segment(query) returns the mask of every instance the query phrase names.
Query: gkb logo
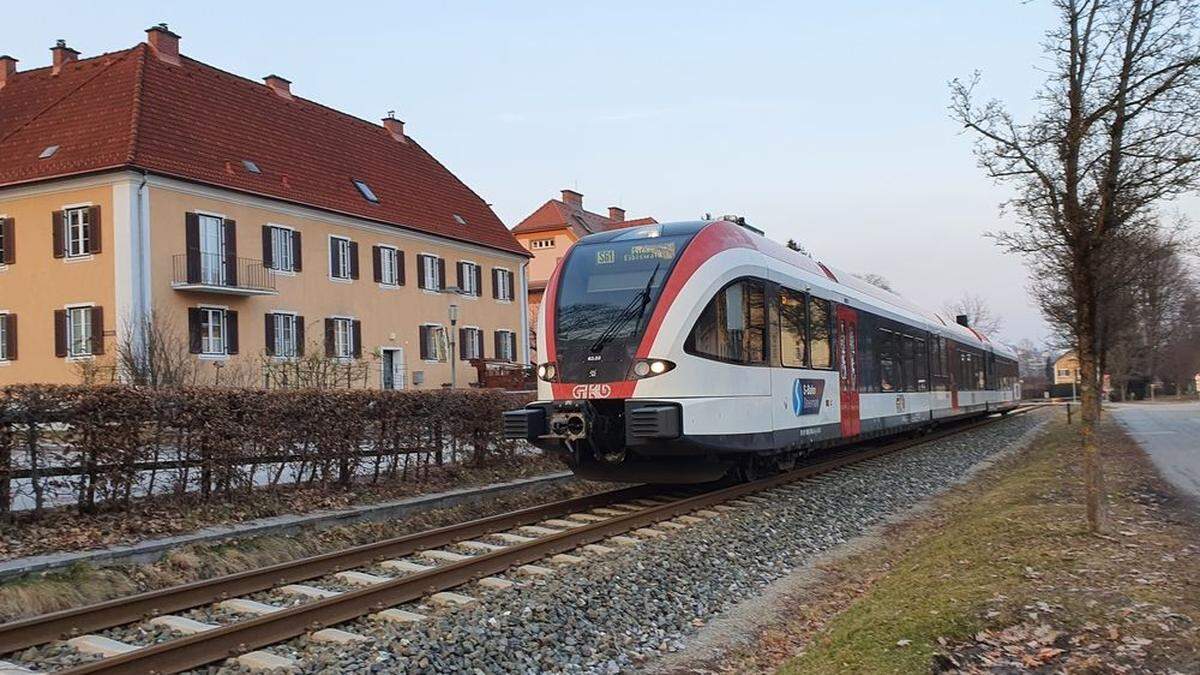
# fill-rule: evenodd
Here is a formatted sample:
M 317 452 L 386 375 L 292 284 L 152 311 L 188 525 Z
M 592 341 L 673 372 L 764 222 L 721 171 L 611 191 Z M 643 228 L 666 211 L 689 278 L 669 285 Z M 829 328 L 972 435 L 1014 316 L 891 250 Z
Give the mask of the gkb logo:
M 792 410 L 796 416 L 819 414 L 823 394 L 824 380 L 818 379 L 807 379 L 799 378 L 794 381 L 792 395 Z

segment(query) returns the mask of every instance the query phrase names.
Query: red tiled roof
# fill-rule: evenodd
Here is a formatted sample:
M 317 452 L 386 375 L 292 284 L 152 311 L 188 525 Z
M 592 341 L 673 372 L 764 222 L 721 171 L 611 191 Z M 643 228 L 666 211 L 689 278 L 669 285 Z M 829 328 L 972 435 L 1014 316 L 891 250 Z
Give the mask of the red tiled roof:
M 18 72 L 0 91 L 0 186 L 116 168 L 138 168 L 159 174 L 278 199 L 529 256 L 486 203 L 412 139 L 397 141 L 382 127 L 297 97 L 287 100 L 263 84 L 241 78 L 183 56 L 177 66 L 161 60 L 144 42 L 128 50 L 69 63 L 56 76 L 47 68 Z M 364 180 L 379 198 L 379 204 L 365 201 L 351 179 Z M 49 145 L 61 146 L 53 157 L 43 160 L 37 156 Z M 244 169 L 242 159 L 253 161 L 262 171 L 257 175 Z
M 605 216 L 587 211 L 552 198 L 523 220 L 513 229 L 513 234 L 525 234 L 569 228 L 579 237 L 592 233 L 616 229 L 658 223 L 654 218 L 648 217 L 632 220 L 615 221 Z

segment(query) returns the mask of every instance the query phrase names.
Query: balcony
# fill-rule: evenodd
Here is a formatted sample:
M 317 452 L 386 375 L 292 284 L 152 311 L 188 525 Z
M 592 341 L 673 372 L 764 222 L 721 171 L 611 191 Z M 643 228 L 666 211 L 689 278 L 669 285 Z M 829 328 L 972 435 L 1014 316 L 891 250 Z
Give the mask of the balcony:
M 173 271 L 172 288 L 179 291 L 189 291 L 242 296 L 277 295 L 275 274 L 259 260 L 241 258 L 215 253 L 206 253 L 190 249 L 188 253 L 173 256 Z

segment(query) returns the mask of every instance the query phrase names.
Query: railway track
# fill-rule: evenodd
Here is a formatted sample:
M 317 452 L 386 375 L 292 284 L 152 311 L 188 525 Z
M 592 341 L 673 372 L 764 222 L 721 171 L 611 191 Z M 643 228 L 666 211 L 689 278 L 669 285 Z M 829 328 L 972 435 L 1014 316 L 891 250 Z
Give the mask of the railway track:
M 366 615 L 397 622 L 421 620 L 420 616 L 390 607 L 430 597 L 448 605 L 471 601 L 469 597 L 447 592 L 474 581 L 489 580 L 497 587 L 510 583 L 492 576 L 504 572 L 543 574 L 551 571 L 531 563 L 577 550 L 587 552 L 601 542 L 630 533 L 651 536 L 646 528 L 681 516 L 708 518 L 720 515 L 712 507 L 992 423 L 999 418 L 989 417 L 861 451 L 845 451 L 798 468 L 756 481 L 702 492 L 665 492 L 648 486 L 637 486 L 538 506 L 263 568 L 0 625 L 0 655 L 64 639 L 103 657 L 57 673 L 175 673 L 237 656 L 244 664 L 287 665 L 260 648 L 306 634 L 317 639 L 352 640 L 358 636 L 328 628 Z M 144 647 L 109 641 L 93 632 L 148 620 L 184 634 L 180 637 Z M 250 618 L 221 626 L 199 623 L 170 614 L 216 603 L 239 606 Z M 283 588 L 314 599 L 292 607 L 277 607 L 243 600 L 247 594 Z M 299 583 L 337 575 L 354 589 L 335 593 Z M 352 570 L 381 563 L 398 576 L 383 577 Z M 474 556 L 440 550 L 447 545 L 473 549 Z M 502 537 L 504 544 L 487 544 L 474 539 Z M 410 556 L 422 557 L 423 564 L 400 560 Z M 1021 408 L 1009 414 L 1021 414 L 1033 408 Z

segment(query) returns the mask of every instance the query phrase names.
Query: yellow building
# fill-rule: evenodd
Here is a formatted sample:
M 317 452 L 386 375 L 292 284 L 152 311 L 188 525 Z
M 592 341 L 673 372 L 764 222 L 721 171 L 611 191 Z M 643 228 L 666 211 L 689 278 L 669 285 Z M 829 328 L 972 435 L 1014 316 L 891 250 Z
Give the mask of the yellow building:
M 182 366 L 190 381 L 280 385 L 306 360 L 333 368 L 352 385 L 391 388 L 472 384 L 476 370 L 465 360 L 484 358 L 527 364 L 526 271 L 529 256 L 484 201 L 422 148 L 392 115 L 376 125 L 293 95 L 288 81 L 273 74 L 256 83 L 181 55 L 178 36 L 162 25 L 147 30 L 147 41 L 126 50 L 85 59 L 61 42 L 52 50 L 53 66 L 18 71 L 13 57 L 0 57 L 0 384 L 129 377 L 130 363 Z
M 1079 381 L 1079 360 L 1073 351 L 1068 351 L 1059 357 L 1053 364 L 1054 373 L 1053 384 L 1071 384 Z

